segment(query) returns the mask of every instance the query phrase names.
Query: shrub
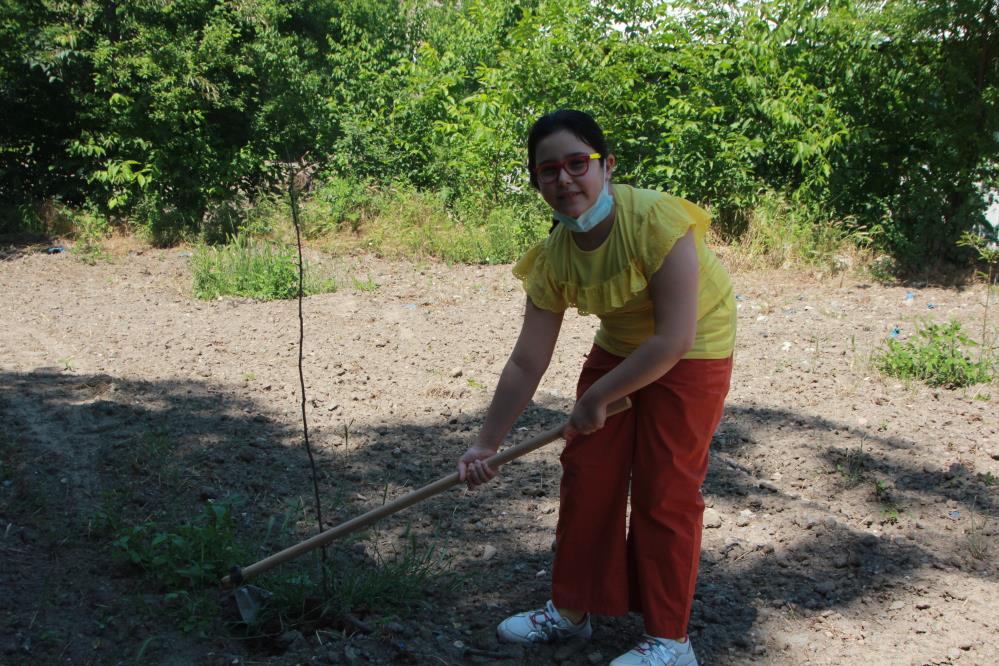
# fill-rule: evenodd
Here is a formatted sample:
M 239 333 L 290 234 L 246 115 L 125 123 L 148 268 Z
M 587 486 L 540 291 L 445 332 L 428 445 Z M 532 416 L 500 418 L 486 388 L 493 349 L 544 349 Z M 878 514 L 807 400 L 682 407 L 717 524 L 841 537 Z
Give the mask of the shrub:
M 948 324 L 927 323 L 919 325 L 916 336 L 901 342 L 891 338 L 886 341 L 886 349 L 874 357 L 875 365 L 887 375 L 904 379 L 916 379 L 935 387 L 957 388 L 992 381 L 994 361 L 983 353 L 976 362 L 965 353 L 967 349 L 978 345 L 963 333 L 959 322 L 952 320 Z

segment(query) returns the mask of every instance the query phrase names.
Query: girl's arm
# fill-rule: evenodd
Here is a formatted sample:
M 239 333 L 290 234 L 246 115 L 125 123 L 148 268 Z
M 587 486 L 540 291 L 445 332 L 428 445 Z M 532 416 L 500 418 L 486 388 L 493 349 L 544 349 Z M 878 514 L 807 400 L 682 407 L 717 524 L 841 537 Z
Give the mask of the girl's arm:
M 495 392 L 486 414 L 485 421 L 477 436 L 475 444 L 459 459 L 458 466 L 459 477 L 471 486 L 479 485 L 492 478 L 496 473 L 485 465 L 484 460 L 496 452 L 515 421 L 529 402 L 550 362 L 563 320 L 563 314 L 550 312 L 536 307 L 528 297 L 522 328 L 514 348 L 502 372 Z
M 576 403 L 565 431 L 567 437 L 575 433 L 587 434 L 602 428 L 606 415 L 606 405 L 642 388 L 664 375 L 689 351 L 695 338 L 698 297 L 698 265 L 696 247 L 692 232 L 688 231 L 674 246 L 650 281 L 649 290 L 653 305 L 654 333 L 613 370 L 594 383 Z

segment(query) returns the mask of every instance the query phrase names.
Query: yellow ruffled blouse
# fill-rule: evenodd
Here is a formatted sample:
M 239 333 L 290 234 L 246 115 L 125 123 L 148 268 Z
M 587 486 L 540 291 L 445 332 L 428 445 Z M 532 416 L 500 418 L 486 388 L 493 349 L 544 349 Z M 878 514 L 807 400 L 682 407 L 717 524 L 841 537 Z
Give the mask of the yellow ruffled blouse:
M 563 313 L 568 307 L 576 307 L 581 314 L 595 314 L 602 322 L 593 342 L 616 356 L 626 357 L 654 332 L 654 321 L 648 284 L 677 240 L 693 228 L 699 263 L 699 293 L 696 336 L 693 346 L 684 359 L 723 359 L 731 355 L 734 347 L 736 314 L 734 295 L 728 273 L 703 240 L 711 219 L 706 212 L 691 202 L 655 191 L 614 184 L 612 194 L 617 205 L 615 221 L 609 237 L 593 251 L 581 251 L 564 225 L 558 225 L 546 240 L 531 248 L 513 268 L 513 274 L 522 281 L 527 294 L 538 308 Z

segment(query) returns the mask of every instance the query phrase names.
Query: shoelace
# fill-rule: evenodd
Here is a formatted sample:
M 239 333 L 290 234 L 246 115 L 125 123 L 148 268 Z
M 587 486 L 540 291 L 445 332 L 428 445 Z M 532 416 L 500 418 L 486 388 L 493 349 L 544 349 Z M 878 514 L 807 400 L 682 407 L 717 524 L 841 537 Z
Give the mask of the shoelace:
M 679 655 L 675 648 L 665 643 L 661 642 L 649 637 L 642 638 L 635 650 L 643 656 L 643 664 L 650 666 L 669 666 L 676 663 L 679 659 Z
M 558 621 L 548 613 L 547 607 L 531 613 L 529 619 L 536 629 L 530 633 L 538 635 L 546 640 L 551 639 L 557 632 L 560 628 Z M 537 619 L 540 615 L 541 621 Z

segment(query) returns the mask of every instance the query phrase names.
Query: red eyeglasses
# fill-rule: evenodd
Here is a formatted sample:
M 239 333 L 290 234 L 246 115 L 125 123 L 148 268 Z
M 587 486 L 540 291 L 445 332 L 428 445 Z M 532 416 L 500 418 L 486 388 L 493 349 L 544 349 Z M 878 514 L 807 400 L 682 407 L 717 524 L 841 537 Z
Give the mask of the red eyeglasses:
M 535 166 L 534 173 L 539 182 L 546 184 L 554 183 L 559 177 L 561 170 L 564 169 L 571 176 L 577 177 L 585 175 L 588 171 L 590 160 L 601 159 L 601 154 L 595 152 L 588 155 L 576 155 L 560 161 L 547 161 Z

